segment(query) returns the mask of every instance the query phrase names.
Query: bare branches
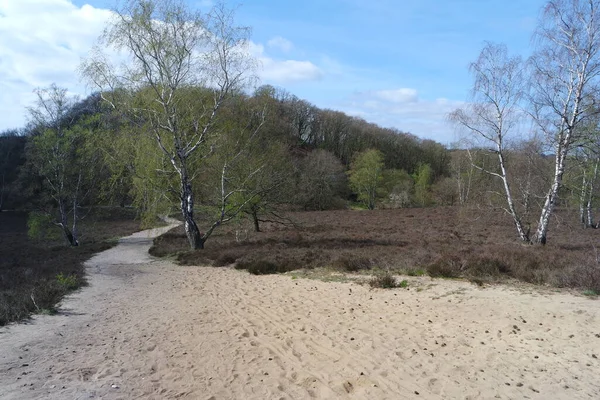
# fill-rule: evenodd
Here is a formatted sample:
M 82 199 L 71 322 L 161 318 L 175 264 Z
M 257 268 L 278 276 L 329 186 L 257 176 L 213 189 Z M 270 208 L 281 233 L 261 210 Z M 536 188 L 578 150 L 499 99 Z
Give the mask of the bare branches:
M 529 238 L 528 233 L 524 230 L 520 215 L 515 206 L 511 187 L 509 182 L 505 156 L 506 137 L 509 133 L 519 122 L 522 114 L 521 103 L 525 88 L 525 80 L 523 63 L 519 57 L 508 57 L 506 46 L 487 43 L 483 49 L 477 61 L 471 64 L 470 70 L 474 78 L 472 93 L 472 102 L 464 109 L 459 109 L 450 114 L 449 119 L 467 131 L 471 135 L 483 140 L 483 145 L 493 144 L 492 152 L 497 156 L 499 172 L 495 172 L 474 162 L 470 150 L 469 155 L 472 165 L 477 169 L 501 180 L 503 185 L 507 206 L 507 210 L 512 217 L 521 240 L 528 242 Z
M 555 168 L 553 181 L 547 193 L 535 236 L 536 242 L 545 244 L 549 221 L 557 202 L 558 192 L 562 185 L 568 155 L 574 146 L 578 145 L 585 137 L 585 130 L 579 129 L 580 125 L 596 114 L 594 96 L 597 91 L 598 77 L 600 73 L 600 21 L 598 12 L 599 0 L 556 0 L 548 2 L 536 33 L 538 49 L 531 61 L 533 73 L 533 93 L 531 97 L 534 120 L 554 148 L 555 158 Z

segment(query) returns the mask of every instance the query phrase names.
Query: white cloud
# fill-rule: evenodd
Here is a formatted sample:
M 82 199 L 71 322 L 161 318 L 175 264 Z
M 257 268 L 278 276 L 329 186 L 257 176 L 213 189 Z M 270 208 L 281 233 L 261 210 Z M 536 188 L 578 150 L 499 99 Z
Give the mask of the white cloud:
M 340 108 L 349 114 L 357 116 L 386 127 L 394 127 L 402 131 L 411 133 L 420 137 L 432 139 L 448 145 L 457 140 L 447 119 L 447 115 L 457 108 L 464 106 L 463 102 L 440 98 L 432 100 L 421 100 L 416 89 L 403 88 L 397 89 L 361 92 L 355 94 L 344 104 Z
M 0 107 L 4 114 L 0 122 L 0 130 L 22 126 L 25 121 L 26 107 L 31 105 L 34 99 L 33 89 L 50 85 L 52 82 L 76 92 L 85 93 L 84 87 L 80 83 L 76 70 L 82 57 L 85 57 L 101 32 L 110 14 L 108 10 L 98 9 L 88 5 L 77 7 L 67 0 L 21 0 L 0 2 L 0 77 Z
M 290 52 L 293 48 L 293 46 L 292 42 L 280 36 L 276 36 L 268 41 L 267 45 L 271 48 L 282 51 L 282 52 L 286 53 Z
M 23 126 L 26 121 L 26 107 L 31 106 L 35 100 L 34 89 L 38 87 L 46 87 L 53 83 L 67 88 L 72 92 L 84 95 L 88 92 L 80 79 L 77 70 L 82 58 L 87 57 L 89 52 L 101 34 L 106 23 L 111 14 L 110 10 L 95 8 L 89 5 L 77 6 L 68 0 L 0 0 L 0 83 L 0 130 Z M 319 80 L 323 75 L 323 71 L 309 60 L 276 59 L 266 53 L 263 45 L 251 43 L 250 53 L 257 58 L 262 67 L 258 74 L 264 83 L 285 84 Z M 293 49 L 292 43 L 281 37 L 275 37 L 268 42 L 268 48 L 284 52 Z M 212 4 L 212 0 L 199 0 L 199 5 L 206 6 Z M 111 58 L 116 55 L 111 53 Z
M 264 46 L 254 43 L 250 43 L 250 53 L 258 60 L 260 65 L 258 75 L 263 83 L 270 83 L 277 84 L 294 83 L 319 80 L 324 76 L 323 71 L 317 66 L 310 61 L 288 60 L 276 60 L 265 53 Z
M 399 88 L 401 89 L 386 90 L 382 90 L 374 92 L 374 96 L 380 99 L 391 102 L 396 103 L 413 103 L 418 101 L 418 94 L 415 89 L 407 88 Z

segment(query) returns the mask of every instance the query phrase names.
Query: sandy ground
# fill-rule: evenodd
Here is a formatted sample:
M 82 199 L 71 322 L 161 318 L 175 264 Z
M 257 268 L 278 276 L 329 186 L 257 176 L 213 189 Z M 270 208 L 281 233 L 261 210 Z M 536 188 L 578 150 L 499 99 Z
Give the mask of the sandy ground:
M 58 316 L 37 316 L 29 323 L 0 328 L 0 399 L 7 399 L 423 399 L 600 399 L 600 302 L 568 294 L 518 290 L 503 286 L 481 288 L 466 282 L 409 278 L 409 289 L 375 290 L 352 283 L 326 282 L 282 276 L 255 276 L 228 268 L 182 267 L 148 257 L 149 237 L 158 232 L 146 232 L 124 239 L 120 245 L 89 260 L 90 286 L 64 301 Z

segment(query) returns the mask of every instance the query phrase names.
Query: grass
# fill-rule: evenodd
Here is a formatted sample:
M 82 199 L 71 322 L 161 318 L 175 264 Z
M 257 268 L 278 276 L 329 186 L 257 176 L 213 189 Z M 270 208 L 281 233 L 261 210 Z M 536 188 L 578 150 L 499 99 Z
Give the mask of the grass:
M 600 238 L 600 230 L 580 228 L 576 211 L 558 210 L 552 220 L 546 246 L 523 245 L 516 237 L 516 232 L 511 220 L 502 210 L 470 209 L 455 207 L 433 208 L 362 211 L 344 210 L 320 212 L 291 212 L 286 214 L 297 226 L 288 226 L 265 223 L 260 226 L 263 232 L 251 234 L 245 241 L 235 241 L 235 226 L 224 226 L 207 241 L 205 251 L 189 251 L 181 226 L 156 240 L 151 251 L 154 255 L 174 257 L 179 263 L 189 265 L 213 265 L 220 266 L 258 261 L 276 265 L 272 270 L 287 271 L 298 269 L 330 268 L 341 273 L 368 272 L 382 267 L 396 275 L 421 276 L 427 274 L 435 277 L 464 278 L 478 284 L 507 281 L 516 279 L 534 284 L 600 291 L 600 265 L 596 258 L 595 247 Z
M 83 262 L 96 253 L 116 245 L 115 236 L 123 236 L 138 230 L 139 224 L 135 219 L 135 211 L 123 209 L 100 209 L 87 216 L 81 224 L 80 246 L 73 248 L 67 246 L 61 241 L 46 241 L 30 239 L 27 235 L 27 214 L 22 212 L 0 212 L 0 288 L 0 326 L 9 322 L 21 320 L 36 312 L 51 314 L 64 296 L 86 284 Z

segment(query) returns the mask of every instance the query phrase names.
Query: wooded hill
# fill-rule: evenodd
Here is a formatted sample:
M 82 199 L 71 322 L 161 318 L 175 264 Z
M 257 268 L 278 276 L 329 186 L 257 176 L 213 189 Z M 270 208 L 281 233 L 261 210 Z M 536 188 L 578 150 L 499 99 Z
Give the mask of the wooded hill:
M 359 193 L 350 188 L 348 176 L 354 162 L 369 150 L 378 151 L 375 168 L 381 169 L 381 176 L 376 178 L 377 206 L 398 206 L 425 205 L 413 188 L 418 180 L 427 192 L 435 182 L 450 175 L 450 156 L 446 148 L 438 143 L 392 129 L 384 128 L 338 111 L 324 110 L 281 90 L 263 85 L 250 96 L 238 93 L 223 104 L 219 118 L 215 122 L 217 134 L 204 145 L 210 154 L 188 171 L 197 183 L 195 189 L 202 208 L 219 208 L 223 164 L 228 164 L 227 184 L 236 194 L 224 208 L 228 211 L 251 196 L 255 197 L 242 211 L 260 214 L 284 205 L 309 210 L 344 208 L 357 201 Z M 2 204 L 3 209 L 22 208 L 37 210 L 53 217 L 61 206 L 72 221 L 74 208 L 105 204 L 134 205 L 147 212 L 168 211 L 177 203 L 176 182 L 172 182 L 172 173 L 163 168 L 168 161 L 147 132 L 146 122 L 116 112 L 104 105 L 98 93 L 79 101 L 67 97 L 64 89 L 53 86 L 38 92 L 39 98 L 30 123 L 26 128 L 4 132 L 0 135 Z M 194 95 L 204 95 L 199 87 L 186 93 L 192 103 Z M 47 107 L 55 110 L 54 116 L 42 115 Z M 401 196 L 403 201 L 394 203 L 393 197 Z

